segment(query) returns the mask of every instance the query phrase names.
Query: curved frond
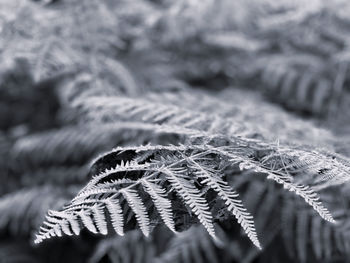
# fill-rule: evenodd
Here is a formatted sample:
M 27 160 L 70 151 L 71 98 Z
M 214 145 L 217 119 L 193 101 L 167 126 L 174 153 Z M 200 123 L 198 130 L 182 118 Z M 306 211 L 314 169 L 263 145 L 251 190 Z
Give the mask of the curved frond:
M 303 198 L 321 217 L 330 222 L 334 222 L 333 217 L 320 201 L 316 193 L 308 186 L 298 184 L 289 173 L 288 160 L 293 160 L 298 157 L 291 154 L 281 163 L 281 159 L 273 157 L 273 152 L 278 157 L 278 150 L 271 148 L 267 150 L 266 157 L 259 161 L 252 159 L 249 155 L 256 149 L 253 147 L 265 147 L 265 145 L 253 140 L 248 148 L 241 140 L 237 140 L 234 146 L 189 145 L 165 146 L 119 147 L 100 157 L 102 161 L 110 155 L 117 161 L 117 165 L 93 176 L 91 180 L 63 210 L 54 215 L 57 225 L 50 225 L 51 229 L 64 227 L 69 229 L 73 227 L 71 220 L 81 218 L 83 225 L 93 232 L 107 234 L 105 213 L 109 213 L 114 227 L 118 234 L 123 234 L 123 209 L 118 205 L 124 198 L 135 214 L 138 223 L 143 233 L 147 236 L 150 232 L 150 222 L 155 215 L 147 213 L 146 207 L 148 201 L 144 198 L 145 192 L 149 195 L 160 216 L 169 229 L 175 231 L 174 215 L 175 211 L 168 196 L 169 191 L 174 191 L 180 198 L 173 201 L 185 204 L 214 239 L 216 239 L 213 223 L 213 218 L 205 188 L 211 189 L 216 193 L 218 198 L 224 200 L 224 207 L 234 215 L 248 236 L 256 246 L 260 247 L 252 216 L 247 211 L 238 197 L 238 193 L 228 185 L 221 175 L 220 165 L 234 166 L 257 173 L 266 174 L 268 178 L 280 184 L 286 189 Z M 39 233 L 37 242 L 55 235 L 55 230 L 45 229 Z M 118 155 L 131 158 L 125 162 L 117 160 Z M 91 166 L 101 165 L 98 159 Z M 82 214 L 85 219 L 76 216 Z M 68 231 L 62 231 L 66 233 L 73 234 Z

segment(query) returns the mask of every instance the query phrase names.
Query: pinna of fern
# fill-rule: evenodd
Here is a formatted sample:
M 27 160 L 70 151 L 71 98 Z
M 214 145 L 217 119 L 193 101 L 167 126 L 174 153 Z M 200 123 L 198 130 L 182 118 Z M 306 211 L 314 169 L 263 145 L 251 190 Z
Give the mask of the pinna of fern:
M 211 210 L 206 193 L 202 191 L 206 187 L 216 194 L 216 199 L 224 202 L 223 206 L 235 217 L 253 243 L 260 249 L 261 246 L 256 233 L 253 219 L 241 202 L 237 193 L 227 185 L 222 168 L 239 164 L 240 169 L 251 169 L 257 174 L 267 174 L 267 178 L 271 179 L 302 198 L 324 219 L 330 222 L 334 222 L 333 217 L 320 201 L 316 193 L 309 187 L 295 183 L 289 174 L 277 166 L 271 166 L 257 161 L 246 155 L 238 147 L 202 145 L 181 145 L 177 146 L 153 146 L 122 148 L 112 151 L 111 155 L 129 151 L 134 152 L 133 159 L 122 161 L 116 165 L 111 164 L 104 170 L 94 176 L 91 180 L 62 211 L 49 211 L 46 222 L 37 235 L 35 242 L 39 243 L 54 236 L 79 234 L 81 228 L 85 226 L 93 233 L 108 234 L 106 214 L 110 216 L 112 224 L 116 233 L 123 234 L 123 207 L 127 205 L 131 208 L 144 235 L 148 236 L 153 215 L 148 214 L 145 206 L 148 195 L 151 199 L 165 225 L 170 229 L 177 231 L 174 221 L 174 211 L 168 196 L 173 191 L 179 196 L 182 203 L 186 205 L 213 238 L 216 239 Z

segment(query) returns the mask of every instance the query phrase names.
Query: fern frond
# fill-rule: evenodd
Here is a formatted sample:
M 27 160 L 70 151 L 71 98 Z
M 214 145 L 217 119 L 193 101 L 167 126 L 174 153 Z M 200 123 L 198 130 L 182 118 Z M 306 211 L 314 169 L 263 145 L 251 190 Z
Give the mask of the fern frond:
M 141 230 L 143 234 L 147 237 L 149 235 L 150 231 L 150 225 L 149 218 L 146 207 L 144 206 L 143 202 L 135 190 L 123 189 L 119 191 L 126 199 L 129 205 L 132 209 L 135 214 Z
M 286 162 L 272 156 L 279 156 L 279 149 L 267 148 L 265 158 L 260 161 L 252 159 L 250 155 L 257 149 L 267 147 L 254 139 L 248 143 L 241 139 L 237 139 L 232 146 L 193 145 L 163 146 L 119 147 L 101 156 L 101 164 L 98 158 L 91 167 L 101 165 L 106 158 L 113 157 L 117 165 L 94 176 L 90 181 L 64 209 L 57 214 L 57 226 L 70 224 L 66 218 L 75 218 L 80 213 L 90 216 L 97 225 L 97 231 L 90 222 L 83 222 L 91 231 L 106 234 L 105 224 L 107 220 L 102 217 L 102 212 L 108 212 L 111 216 L 114 227 L 117 233 L 122 233 L 123 223 L 123 216 L 121 207 L 115 206 L 116 212 L 111 208 L 122 200 L 118 198 L 124 197 L 136 216 L 137 221 L 144 234 L 148 235 L 150 231 L 150 221 L 154 215 L 146 213 L 146 203 L 143 197 L 144 193 L 148 194 L 164 222 L 171 230 L 175 230 L 172 212 L 172 205 L 167 195 L 169 186 L 179 195 L 181 201 L 190 208 L 211 236 L 215 239 L 215 235 L 212 216 L 209 203 L 206 199 L 205 187 L 210 188 L 225 202 L 225 208 L 234 215 L 254 244 L 259 247 L 259 243 L 252 218 L 238 198 L 237 192 L 230 188 L 227 183 L 220 175 L 220 162 L 226 166 L 237 166 L 241 169 L 263 174 L 274 181 L 303 198 L 321 217 L 330 222 L 334 222 L 333 217 L 320 201 L 316 193 L 310 187 L 295 183 L 286 166 Z M 38 234 L 37 242 L 55 235 L 54 231 L 44 230 Z M 118 155 L 130 158 L 119 163 Z M 286 160 L 293 160 L 294 154 L 286 154 Z M 221 161 L 215 164 L 215 159 Z
M 182 177 L 181 170 L 168 169 L 160 167 L 160 168 L 155 167 L 153 170 L 159 173 L 163 173 L 178 193 L 191 208 L 198 217 L 200 221 L 214 237 L 214 230 L 211 222 L 212 218 L 206 200 L 200 196 L 200 192 L 185 179 L 176 177 L 178 176 Z M 94 178 L 90 184 L 79 194 L 77 198 L 73 200 L 72 205 L 66 208 L 67 217 L 63 211 L 56 215 L 61 218 L 61 223 L 57 222 L 58 226 L 62 223 L 64 225 L 68 224 L 66 218 L 75 213 L 75 209 L 93 209 L 89 206 L 85 206 L 85 204 L 92 204 L 95 202 L 103 204 L 105 202 L 94 199 L 82 198 L 82 193 L 86 193 L 87 190 L 98 183 L 102 179 L 111 174 L 122 171 L 129 171 L 130 169 L 139 170 L 145 169 L 152 170 L 150 166 L 133 164 L 133 163 L 124 165 L 123 162 L 117 169 L 113 169 Z M 124 196 L 135 213 L 137 219 L 144 234 L 148 236 L 149 230 L 149 221 L 147 213 L 142 201 L 135 190 L 127 189 L 131 187 L 129 185 L 128 188 L 124 188 L 118 191 Z M 43 239 L 48 238 L 52 235 L 55 235 L 53 231 L 49 232 L 45 230 L 40 232 L 36 241 L 39 242 Z M 167 211 L 162 211 L 160 213 L 166 215 Z M 103 193 L 107 194 L 108 190 Z M 169 202 L 167 202 L 167 206 L 169 206 Z M 164 217 L 169 223 L 170 221 Z M 101 194 L 97 192 L 96 195 Z M 142 182 L 141 180 L 136 183 Z M 96 220 L 101 221 L 98 219 L 94 219 Z
M 161 168 L 162 172 L 164 173 L 171 184 L 182 198 L 183 198 L 185 202 L 191 209 L 198 218 L 200 222 L 207 230 L 210 235 L 216 240 L 216 237 L 213 224 L 212 223 L 212 216 L 209 210 L 209 207 L 205 198 L 201 195 L 200 191 L 185 178 L 184 177 L 184 169 L 175 169 Z
M 335 223 L 334 219 L 330 213 L 322 204 L 319 200 L 319 198 L 317 195 L 309 186 L 299 185 L 290 181 L 290 177 L 278 171 L 269 170 L 269 169 L 251 160 L 242 158 L 242 157 L 220 149 L 219 151 L 225 156 L 229 157 L 233 162 L 240 162 L 240 169 L 252 169 L 256 172 L 260 173 L 267 174 L 267 179 L 273 180 L 277 183 L 283 185 L 284 188 L 302 197 L 321 217 L 330 222 Z
M 346 183 L 350 180 L 350 164 L 349 160 L 345 157 L 334 155 L 329 154 L 323 155 L 319 151 L 315 150 L 311 152 L 305 152 L 301 150 L 297 150 L 291 153 L 297 157 L 297 161 L 292 164 L 297 168 L 315 175 L 313 183 L 316 189 L 320 190 L 331 186 L 335 186 L 340 185 Z
M 102 235 L 107 235 L 108 231 L 107 228 L 107 224 L 104 212 L 104 207 L 101 207 L 103 206 L 97 204 L 92 207 L 92 215 L 95 220 L 95 223 L 97 227 L 99 233 L 104 234 Z M 72 227 L 73 229 L 73 226 Z
M 85 227 L 91 232 L 95 234 L 99 233 L 91 217 L 92 215 L 91 211 L 87 209 L 85 210 L 81 209 L 83 210 L 77 212 L 77 214 L 80 218 Z M 59 224 L 58 226 L 54 226 L 54 227 L 59 228 Z M 59 221 L 56 222 L 59 223 Z
M 220 0 L 164 1 L 122 1 L 112 2 L 68 0 L 43 8 L 26 0 L 14 0 L 13 4 L 0 0 L 4 7 L 0 12 L 0 56 L 3 62 L 0 66 L 0 92 L 19 93 L 27 89 L 35 107 L 42 97 L 30 92 L 37 86 L 41 91 L 44 78 L 54 76 L 55 87 L 44 87 L 54 91 L 55 111 L 46 113 L 54 121 L 54 130 L 37 133 L 27 125 L 27 119 L 37 115 L 28 110 L 23 118 L 14 121 L 12 112 L 19 113 L 28 107 L 15 95 L 0 99 L 0 119 L 5 121 L 6 148 L 0 150 L 1 192 L 8 192 L 15 188 L 48 183 L 60 188 L 92 178 L 61 210 L 55 211 L 57 203 L 64 202 L 61 191 L 48 186 L 7 194 L 0 199 L 0 226 L 7 235 L 26 234 L 34 227 L 43 209 L 50 209 L 36 239 L 36 243 L 54 237 L 79 235 L 83 227 L 95 234 L 108 235 L 110 224 L 116 233 L 127 237 L 101 242 L 100 250 L 92 260 L 131 261 L 224 261 L 213 242 L 218 234 L 214 222 L 218 220 L 232 236 L 244 233 L 256 247 L 261 248 L 260 241 L 268 250 L 280 240 L 280 233 L 286 240 L 286 249 L 304 262 L 315 258 L 319 261 L 334 260 L 334 256 L 349 250 L 349 228 L 343 208 L 335 208 L 332 202 L 350 178 L 350 161 L 330 151 L 346 153 L 346 135 L 339 137 L 307 120 L 301 120 L 264 101 L 257 91 L 232 88 L 219 91 L 221 85 L 257 86 L 256 81 L 263 81 L 268 87 L 263 90 L 288 107 L 321 115 L 330 112 L 348 95 L 349 27 L 345 8 L 329 8 L 318 0 L 303 8 L 295 8 L 294 3 L 282 3 Z M 156 224 L 162 224 L 177 234 L 167 253 L 155 259 L 155 252 L 141 236 L 141 232 L 148 237 Z M 262 251 L 243 245 L 231 244 L 232 254 L 238 252 L 235 261 L 254 259 Z M 15 61 L 20 56 L 29 66 L 24 73 L 6 75 L 4 69 L 10 61 Z M 194 224 L 202 225 L 199 231 L 181 232 Z M 80 246 L 85 250 L 96 238 L 82 234 L 89 244 Z M 293 205 L 282 206 L 280 200 L 291 199 Z M 209 89 L 215 86 L 211 91 L 189 88 L 199 85 Z M 142 229 L 129 239 L 134 232 L 126 232 L 134 227 Z M 24 89 L 12 89 L 12 79 Z M 281 210 L 287 226 L 279 224 Z M 73 72 L 60 80 L 61 72 Z M 3 108 L 1 102 L 9 98 L 10 102 Z M 41 100 L 51 105 L 51 97 Z M 317 149 L 315 145 L 326 148 L 328 152 Z M 323 191 L 330 191 L 335 196 L 327 196 Z M 284 189 L 295 193 L 284 195 Z M 298 201 L 308 203 L 305 209 Z M 41 124 L 41 117 L 32 120 Z M 127 249 L 135 243 L 135 250 Z M 149 143 L 157 145 L 134 146 Z M 342 110 L 347 111 L 345 101 Z
M 78 108 L 82 113 L 87 121 L 98 122 L 103 122 L 130 121 L 156 124 L 174 127 L 173 133 L 176 133 L 186 129 L 198 132 L 225 133 L 237 134 L 240 132 L 249 132 L 246 127 L 238 123 L 233 120 L 220 118 L 214 115 L 204 114 L 203 113 L 185 109 L 178 106 L 165 104 L 157 102 L 151 102 L 145 99 L 144 100 L 124 97 L 125 98 L 119 97 L 114 98 L 106 97 L 95 97 L 81 101 L 77 101 L 74 106 Z M 114 110 L 118 107 L 118 111 Z M 215 123 L 215 127 L 211 125 Z
M 106 207 L 108 210 L 111 216 L 111 221 L 115 231 L 118 235 L 122 236 L 124 235 L 123 224 L 123 212 L 118 200 L 114 199 L 109 199 L 105 201 L 106 203 Z
M 79 193 L 76 199 L 78 199 L 82 193 L 83 194 L 86 191 L 96 187 L 97 184 L 102 180 L 114 174 L 125 172 L 139 171 L 142 170 L 151 170 L 151 166 L 149 163 L 143 164 L 139 164 L 135 162 L 131 161 L 127 161 L 124 163 L 123 159 L 120 164 L 111 169 L 107 169 L 103 172 L 99 174 L 94 176 L 89 182 Z
M 171 201 L 167 199 L 166 190 L 162 188 L 158 185 L 146 179 L 141 179 L 141 183 L 143 187 L 144 187 L 146 191 L 151 197 L 156 207 L 159 212 L 162 219 L 164 223 L 168 228 L 174 232 L 176 232 L 175 228 L 175 224 L 173 218 L 172 212 Z
M 254 224 L 253 218 L 243 205 L 241 200 L 238 198 L 239 194 L 229 187 L 227 183 L 220 178 L 214 173 L 216 171 L 211 171 L 206 167 L 199 164 L 194 160 L 190 158 L 190 163 L 194 165 L 192 167 L 195 171 L 195 175 L 200 178 L 204 179 L 202 183 L 206 184 L 210 187 L 215 191 L 216 191 L 220 198 L 224 200 L 228 210 L 235 216 L 238 222 L 243 228 L 247 235 L 256 246 L 261 249 L 261 246 L 257 236 Z

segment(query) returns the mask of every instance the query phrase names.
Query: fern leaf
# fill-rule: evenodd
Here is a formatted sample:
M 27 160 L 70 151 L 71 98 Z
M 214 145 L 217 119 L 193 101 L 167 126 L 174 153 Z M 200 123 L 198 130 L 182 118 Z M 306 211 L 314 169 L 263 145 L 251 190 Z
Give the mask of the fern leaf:
M 104 234 L 102 235 L 107 235 L 108 232 L 106 220 L 103 209 L 104 208 L 100 205 L 95 205 L 92 208 L 92 212 L 94 220 L 95 218 L 95 223 L 97 227 L 99 233 Z
M 118 235 L 122 236 L 124 235 L 123 226 L 123 214 L 122 209 L 119 203 L 116 199 L 110 198 L 104 201 L 108 210 L 111 216 L 112 225 L 113 225 L 115 231 Z
M 162 171 L 167 177 L 169 181 L 176 190 L 177 192 L 184 200 L 198 218 L 200 222 L 207 230 L 210 235 L 215 239 L 216 239 L 212 218 L 207 201 L 201 195 L 198 189 L 190 183 L 187 179 L 181 177 L 185 175 L 181 173 L 185 172 L 181 169 L 176 169 L 172 168 L 172 169 L 163 168 Z
M 90 215 L 91 213 L 91 211 L 82 210 L 76 213 L 78 214 L 78 215 L 81 219 L 84 226 L 87 227 L 88 230 L 95 234 L 99 233 Z
M 235 163 L 240 163 L 240 169 L 252 169 L 256 172 L 267 174 L 267 179 L 273 180 L 279 184 L 283 185 L 284 188 L 292 192 L 301 197 L 323 218 L 331 223 L 335 223 L 335 221 L 330 213 L 327 208 L 325 208 L 319 200 L 319 198 L 315 192 L 308 186 L 300 185 L 290 182 L 290 177 L 277 171 L 270 170 L 264 167 L 258 163 L 252 160 L 243 157 L 239 155 L 228 152 L 223 149 L 215 149 L 211 147 L 210 149 L 215 152 L 218 152 L 224 156 L 226 156 Z
M 162 219 L 167 227 L 174 232 L 176 232 L 175 228 L 175 224 L 173 218 L 171 206 L 171 201 L 167 199 L 165 189 L 162 189 L 160 186 L 145 179 L 141 179 L 141 183 L 146 190 L 150 195 L 155 204 L 156 207 Z
M 80 233 L 80 228 L 79 223 L 77 219 L 77 216 L 73 216 L 66 219 L 68 220 L 68 221 L 74 234 L 77 235 L 81 234 Z
M 85 191 L 89 190 L 95 186 L 98 182 L 107 177 L 113 174 L 121 172 L 134 171 L 144 170 L 150 166 L 148 165 L 139 165 L 135 163 L 125 162 L 125 164 L 122 160 L 121 164 L 111 169 L 106 170 L 102 173 L 93 177 L 85 187 L 79 192 L 78 197 L 82 195 Z
M 235 216 L 237 220 L 253 243 L 255 245 L 260 249 L 262 248 L 258 239 L 254 225 L 253 217 L 248 213 L 246 209 L 243 205 L 241 200 L 239 198 L 239 194 L 229 187 L 228 184 L 210 171 L 204 167 L 200 165 L 192 159 L 189 160 L 193 165 L 197 177 L 205 179 L 201 182 L 207 185 L 217 192 L 220 197 L 225 201 L 225 205 L 227 206 L 227 210 L 231 212 Z
M 215 240 L 215 234 L 211 209 L 207 198 L 214 198 L 206 192 L 210 188 L 216 193 L 216 197 L 224 201 L 226 209 L 234 215 L 248 236 L 256 246 L 261 247 L 256 234 L 252 216 L 247 212 L 238 195 L 220 175 L 221 167 L 227 167 L 234 166 L 257 173 L 266 174 L 268 178 L 284 186 L 284 188 L 299 195 L 325 219 L 332 222 L 335 222 L 328 210 L 323 206 L 315 192 L 309 187 L 293 182 L 294 178 L 288 172 L 292 167 L 287 167 L 289 160 L 294 160 L 293 152 L 281 158 L 279 150 L 256 140 L 248 140 L 234 137 L 234 141 L 222 138 L 225 145 L 230 141 L 230 146 L 212 146 L 211 144 L 217 143 L 216 139 L 209 139 L 207 145 L 192 144 L 175 146 L 149 145 L 138 147 L 118 147 L 103 155 L 98 159 L 94 161 L 93 166 L 103 166 L 103 161 L 110 159 L 112 163 L 108 163 L 109 167 L 113 165 L 113 161 L 117 156 L 117 164 L 114 168 L 108 168 L 103 172 L 93 176 L 91 180 L 63 210 L 56 215 L 58 221 L 54 224 L 47 225 L 49 229 L 39 232 L 38 242 L 55 235 L 55 231 L 61 223 L 66 225 L 70 217 L 82 219 L 81 213 L 87 217 L 83 223 L 91 231 L 106 234 L 106 219 L 103 214 L 107 212 L 111 215 L 113 227 L 119 235 L 123 233 L 123 214 L 119 205 L 113 205 L 122 202 L 120 198 L 124 197 L 135 215 L 139 226 L 144 234 L 148 235 L 150 231 L 150 221 L 154 214 L 147 215 L 146 206 L 141 197 L 143 192 L 148 193 L 156 209 L 167 227 L 174 231 L 175 227 L 172 204 L 165 189 L 170 186 L 180 198 L 173 201 L 185 203 Z M 263 157 L 255 160 L 250 157 L 258 149 L 262 149 Z M 273 210 L 270 204 L 275 203 L 268 199 L 268 204 L 262 206 Z M 119 159 L 124 156 L 128 160 L 124 162 Z M 261 228 L 268 224 L 263 221 Z M 95 222 L 88 222 L 89 218 Z M 274 233 L 270 238 L 274 237 Z
M 62 232 L 67 235 L 71 236 L 74 234 L 79 234 L 80 230 L 79 224 L 76 220 L 78 219 L 74 215 L 61 212 L 53 211 L 54 210 L 49 210 L 47 218 L 47 222 L 49 222 L 50 223 L 45 225 L 50 228 L 42 227 L 41 226 L 40 230 L 36 236 L 35 243 L 39 243 L 46 239 L 50 238 L 57 235 L 57 236 L 61 236 Z M 71 230 L 72 228 L 73 232 Z
M 113 193 L 117 193 L 118 191 L 113 188 L 109 187 L 110 188 L 101 188 L 103 189 L 98 188 L 94 188 L 87 190 L 86 190 L 73 199 L 72 198 L 72 203 L 75 203 L 81 201 L 79 200 L 83 200 L 87 197 L 94 195 L 96 195 L 108 193 L 108 194 Z
M 294 184 L 287 181 L 279 176 L 275 174 L 270 173 L 267 178 L 273 180 L 278 183 L 283 185 L 284 188 L 300 196 L 323 218 L 328 221 L 332 223 L 336 222 L 330 213 L 327 208 L 325 208 L 319 200 L 319 198 L 317 195 L 310 187 L 301 185 Z
M 126 199 L 129 205 L 132 209 L 135 214 L 141 230 L 144 235 L 148 236 L 150 232 L 150 226 L 149 217 L 147 213 L 146 208 L 143 203 L 136 191 L 128 189 L 123 189 L 119 191 L 121 192 Z

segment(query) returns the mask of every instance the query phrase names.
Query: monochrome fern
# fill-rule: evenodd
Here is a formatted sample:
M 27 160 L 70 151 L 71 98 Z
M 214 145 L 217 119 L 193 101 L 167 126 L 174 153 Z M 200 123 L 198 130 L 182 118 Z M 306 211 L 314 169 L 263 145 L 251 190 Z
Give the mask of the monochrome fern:
M 45 239 L 55 236 L 60 229 L 65 233 L 72 234 L 69 228 L 70 220 L 74 221 L 74 227 L 78 226 L 80 221 L 77 216 L 82 211 L 89 213 L 89 226 L 96 225 L 93 232 L 107 234 L 106 219 L 103 215 L 106 207 L 111 212 L 111 204 L 123 199 L 130 206 L 136 216 L 137 221 L 143 233 L 148 237 L 150 230 L 150 221 L 153 217 L 146 212 L 144 197 L 141 197 L 143 192 L 149 193 L 153 200 L 166 225 L 172 230 L 177 229 L 172 219 L 169 201 L 166 196 L 161 197 L 167 201 L 160 205 L 159 200 L 155 198 L 155 187 L 150 187 L 152 180 L 159 181 L 160 185 L 156 184 L 159 192 L 165 194 L 163 187 L 169 186 L 171 191 L 175 191 L 213 238 L 216 238 L 213 225 L 213 220 L 209 205 L 207 200 L 200 191 L 203 187 L 207 186 L 215 191 L 219 197 L 224 200 L 226 208 L 236 217 L 248 236 L 256 246 L 260 247 L 252 218 L 238 198 L 238 194 L 228 186 L 219 171 L 215 160 L 221 159 L 221 165 L 232 166 L 239 164 L 239 168 L 244 170 L 251 169 L 258 173 L 266 174 L 268 178 L 282 185 L 288 190 L 303 198 L 321 217 L 330 222 L 335 222 L 332 216 L 319 200 L 317 194 L 309 187 L 294 183 L 288 173 L 272 167 L 268 168 L 262 164 L 249 158 L 233 147 L 221 146 L 221 147 L 199 145 L 155 146 L 117 148 L 109 155 L 135 150 L 136 156 L 145 151 L 148 155 L 146 160 L 140 159 L 141 163 L 132 160 L 118 164 L 97 174 L 93 178 L 61 212 L 49 212 L 50 227 L 40 229 L 35 242 L 39 243 Z M 110 214 L 114 225 L 119 224 L 115 231 L 121 233 L 120 229 L 123 224 L 121 217 L 120 209 L 116 206 L 119 212 Z M 146 187 L 139 189 L 140 184 Z M 78 228 L 74 233 L 78 234 Z M 199 189 L 197 183 L 201 186 Z
M 211 262 L 346 262 L 349 257 L 350 144 L 348 119 L 350 102 L 349 77 L 349 4 L 344 1 L 284 1 L 207 0 L 203 1 L 132 1 L 64 0 L 60 1 L 0 0 L 0 95 L 0 259 L 17 262 Z M 37 229 L 34 242 L 45 244 L 33 245 L 33 231 Z

